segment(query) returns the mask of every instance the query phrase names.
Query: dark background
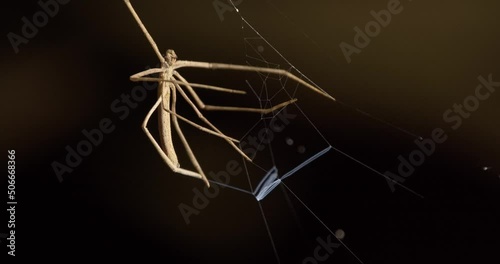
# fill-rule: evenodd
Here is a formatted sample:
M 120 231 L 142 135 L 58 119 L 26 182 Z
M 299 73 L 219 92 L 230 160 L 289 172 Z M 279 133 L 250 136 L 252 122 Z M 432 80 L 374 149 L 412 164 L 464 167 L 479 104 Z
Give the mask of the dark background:
M 374 18 L 368 12 L 387 8 L 388 1 L 246 1 L 238 6 L 243 15 L 291 62 L 313 81 L 347 105 L 332 103 L 306 91 L 298 101 L 331 144 L 382 172 L 397 170 L 398 155 L 406 156 L 415 148 L 414 137 L 352 110 L 357 108 L 422 137 L 429 137 L 433 128 L 443 128 L 449 137 L 404 184 L 425 197 L 419 197 L 398 187 L 393 194 L 382 177 L 339 154 L 331 151 L 290 178 L 287 184 L 333 231 L 341 227 L 347 234 L 344 241 L 364 263 L 498 262 L 499 208 L 499 99 L 495 92 L 455 131 L 441 118 L 445 111 L 474 93 L 478 76 L 492 74 L 494 80 L 499 81 L 498 3 L 491 1 L 466 2 L 421 0 L 402 3 L 403 9 L 348 65 L 338 45 L 342 42 L 353 44 L 354 26 L 362 27 Z M 158 257 L 168 263 L 277 263 L 257 203 L 251 197 L 225 189 L 187 225 L 178 210 L 179 203 L 191 204 L 194 187 L 203 189 L 202 182 L 173 174 L 164 164 L 140 128 L 143 119 L 156 98 L 154 90 L 122 121 L 110 108 L 112 102 L 131 91 L 136 84 L 129 81 L 129 76 L 157 63 L 157 58 L 122 1 L 73 1 L 61 6 L 59 12 L 15 53 L 6 36 L 2 42 L 1 82 L 2 150 L 15 149 L 17 166 L 16 252 L 19 258 L 60 259 L 107 256 L 119 259 L 134 256 L 146 258 Z M 225 12 L 222 22 L 210 1 L 133 1 L 134 6 L 162 51 L 173 47 L 181 59 L 245 64 L 241 24 L 235 12 Z M 304 258 L 313 254 L 317 237 L 325 237 L 329 234 L 288 192 L 277 189 L 262 202 L 282 263 L 301 263 Z M 60 183 L 50 165 L 55 161 L 63 162 L 67 146 L 76 146 L 84 137 L 81 131 L 97 128 L 102 118 L 110 118 L 116 128 Z M 215 160 L 234 154 L 222 141 L 201 135 L 190 126 L 182 126 L 205 170 L 223 170 Z M 36 1 L 10 1 L 1 7 L 2 35 L 21 32 L 23 15 L 30 19 L 40 8 Z M 207 113 L 208 117 L 227 134 L 240 138 L 258 118 L 249 114 Z M 212 75 L 203 71 L 186 72 L 192 81 L 232 87 L 242 82 L 241 74 Z M 230 105 L 240 105 L 256 98 L 203 92 L 204 101 Z M 356 258 L 340 247 L 325 263 L 356 263 Z M 296 157 L 294 149 L 274 148 L 274 156 Z M 291 134 L 301 134 L 301 125 L 286 130 Z M 294 209 L 289 208 L 283 197 L 289 197 Z M 311 144 L 325 143 L 311 136 Z M 6 233 L 6 225 L 1 224 L 0 233 Z M 195 119 L 195 115 L 187 111 L 185 116 Z M 0 186 L 6 191 L 5 179 Z

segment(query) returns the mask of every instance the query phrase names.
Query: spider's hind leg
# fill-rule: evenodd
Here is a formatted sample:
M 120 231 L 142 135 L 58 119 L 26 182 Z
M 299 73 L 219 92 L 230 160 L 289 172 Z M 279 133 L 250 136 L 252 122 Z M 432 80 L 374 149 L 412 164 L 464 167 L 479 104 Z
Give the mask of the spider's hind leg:
M 174 173 L 178 173 L 183 175 L 201 179 L 204 179 L 207 186 L 210 186 L 208 182 L 203 177 L 200 173 L 188 170 L 178 167 L 176 167 L 172 161 L 165 153 L 158 143 L 154 138 L 149 131 L 147 127 L 148 122 L 152 114 L 158 107 L 162 101 L 162 97 L 159 97 L 155 104 L 150 110 L 143 121 L 142 128 L 162 158 L 169 167 Z
M 194 154 L 179 125 L 178 121 L 178 117 L 175 115 L 171 115 L 172 121 L 173 124 L 178 134 L 179 138 L 180 138 L 193 165 L 201 176 L 201 178 L 205 183 L 208 186 L 210 186 L 208 180 Z M 176 111 L 176 93 L 175 89 L 172 89 L 172 101 L 171 110 L 174 114 Z

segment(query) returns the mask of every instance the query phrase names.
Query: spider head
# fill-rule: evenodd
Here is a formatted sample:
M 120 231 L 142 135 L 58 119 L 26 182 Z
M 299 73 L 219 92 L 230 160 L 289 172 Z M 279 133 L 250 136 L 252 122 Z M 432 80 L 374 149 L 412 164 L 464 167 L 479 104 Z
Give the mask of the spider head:
M 166 52 L 165 61 L 166 59 L 167 64 L 171 66 L 172 65 L 176 62 L 177 58 L 177 56 L 174 50 L 170 49 L 169 48 Z

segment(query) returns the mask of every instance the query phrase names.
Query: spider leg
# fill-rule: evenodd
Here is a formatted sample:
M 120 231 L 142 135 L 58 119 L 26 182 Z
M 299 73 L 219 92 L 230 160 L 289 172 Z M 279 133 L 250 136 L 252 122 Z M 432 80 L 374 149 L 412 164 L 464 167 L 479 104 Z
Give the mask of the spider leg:
M 174 165 L 174 164 L 162 149 L 158 143 L 154 138 L 149 131 L 147 127 L 148 122 L 152 114 L 158 107 L 162 101 L 162 97 L 159 97 L 155 104 L 154 105 L 150 110 L 143 121 L 142 128 L 162 158 L 169 167 L 174 173 L 178 173 L 183 175 L 201 179 L 203 179 L 203 177 L 200 173 L 180 168 Z
M 153 69 L 149 69 L 135 74 L 130 77 L 131 80 L 136 82 L 139 81 L 146 81 L 165 82 L 169 82 L 175 84 L 179 84 L 188 85 L 188 83 L 182 82 L 175 80 L 165 80 L 161 78 L 153 77 L 144 77 L 142 76 L 165 71 L 164 69 L 158 68 Z M 239 143 L 239 140 L 232 138 L 218 132 L 208 129 L 197 124 L 168 109 L 163 103 L 162 105 L 163 110 L 177 117 L 183 121 L 205 132 L 234 142 Z M 226 92 L 233 93 L 245 94 L 245 91 L 229 89 L 220 87 L 200 84 L 194 84 L 207 89 L 208 89 Z
M 153 74 L 163 72 L 167 70 L 164 68 L 152 68 L 140 72 L 130 76 L 130 80 L 135 82 L 140 81 L 157 81 L 155 82 L 164 81 L 160 78 L 158 78 L 144 77 L 142 76 Z
M 303 85 L 311 90 L 324 96 L 336 102 L 336 99 L 324 91 L 319 88 L 312 85 L 286 70 L 261 67 L 250 66 L 246 65 L 226 64 L 222 63 L 213 63 L 193 61 L 189 61 L 177 60 L 174 66 L 174 70 L 179 68 L 186 67 L 194 68 L 215 69 L 221 69 L 241 71 L 253 71 L 274 74 L 285 76 Z
M 180 138 L 193 165 L 201 176 L 202 176 L 202 179 L 209 188 L 210 184 L 196 158 L 190 147 L 188 142 L 185 137 L 180 127 L 178 122 L 177 115 L 172 115 L 172 121 L 175 128 Z M 176 112 L 176 93 L 175 89 L 172 89 L 172 101 L 171 112 L 174 113 Z
M 194 99 L 197 104 L 199 108 L 206 110 L 225 111 L 233 111 L 252 112 L 264 114 L 270 113 L 292 103 L 296 102 L 298 100 L 295 98 L 290 100 L 279 104 L 269 108 L 253 108 L 243 107 L 225 106 L 221 106 L 207 105 L 202 101 L 193 88 L 177 71 L 174 71 L 174 76 L 180 79 L 183 83 Z
M 222 132 L 207 119 L 206 119 L 200 111 L 184 91 L 180 85 L 176 84 L 175 85 L 175 86 L 180 94 L 192 108 L 201 120 L 209 126 L 215 131 L 221 134 L 221 135 L 225 135 Z M 225 137 L 226 142 L 227 142 L 239 153 L 246 159 L 249 161 L 252 161 L 247 155 L 230 140 L 226 138 Z
M 239 140 L 227 136 L 206 128 L 197 124 L 182 116 L 171 110 L 166 109 L 162 109 L 170 114 L 198 129 L 207 133 L 221 138 L 230 140 L 236 143 L 239 143 Z
M 246 94 L 246 91 L 233 89 L 226 88 L 218 86 L 209 85 L 196 83 L 189 83 L 176 80 L 164 80 L 160 78 L 156 77 L 141 77 L 148 74 L 156 73 L 155 72 L 147 73 L 143 73 L 146 71 L 144 71 L 131 76 L 131 80 L 134 81 L 151 81 L 155 82 L 162 81 L 169 82 L 182 85 L 191 85 L 189 86 L 194 87 L 201 88 L 211 90 L 223 92 L 239 94 Z
M 148 40 L 160 61 L 162 65 L 165 63 L 165 59 L 161 54 L 158 49 L 157 45 L 150 34 L 149 33 L 139 17 L 130 2 L 130 0 L 124 0 L 125 3 L 129 9 L 134 18 Z

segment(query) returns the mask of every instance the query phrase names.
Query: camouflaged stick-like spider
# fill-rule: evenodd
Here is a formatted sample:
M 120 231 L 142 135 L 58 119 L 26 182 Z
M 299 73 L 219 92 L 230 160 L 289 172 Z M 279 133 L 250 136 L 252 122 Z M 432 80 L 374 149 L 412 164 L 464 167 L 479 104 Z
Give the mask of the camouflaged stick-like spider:
M 147 38 L 160 61 L 161 67 L 149 69 L 135 74 L 129 78 L 133 81 L 151 81 L 158 82 L 158 99 L 146 116 L 142 125 L 143 129 L 152 143 L 168 166 L 176 173 L 202 179 L 208 187 L 210 184 L 195 156 L 179 125 L 178 119 L 183 121 L 205 132 L 222 138 L 226 141 L 247 160 L 252 161 L 242 150 L 235 145 L 239 141 L 225 135 L 207 119 L 203 115 L 199 110 L 239 111 L 260 113 L 264 114 L 272 112 L 296 101 L 295 98 L 269 108 L 254 108 L 227 106 L 206 105 L 197 94 L 194 88 L 202 88 L 216 91 L 240 94 L 247 94 L 243 91 L 203 84 L 189 83 L 177 70 L 181 68 L 197 68 L 257 72 L 286 76 L 290 79 L 326 97 L 335 101 L 333 97 L 314 86 L 304 81 L 286 70 L 252 66 L 218 63 L 178 60 L 174 50 L 168 49 L 164 57 L 159 51 L 158 47 L 135 11 L 129 0 L 124 0 L 131 13 Z M 172 125 L 173 125 L 196 171 L 181 168 L 172 142 Z M 176 108 L 177 91 L 192 108 L 203 122 L 212 129 L 201 126 L 177 114 Z M 158 111 L 159 119 L 160 144 L 156 141 L 147 128 L 147 124 L 152 114 L 161 105 Z M 145 77 L 153 74 L 159 74 L 159 77 Z M 189 92 L 193 100 L 186 94 L 185 89 Z

